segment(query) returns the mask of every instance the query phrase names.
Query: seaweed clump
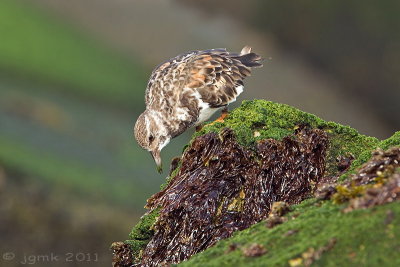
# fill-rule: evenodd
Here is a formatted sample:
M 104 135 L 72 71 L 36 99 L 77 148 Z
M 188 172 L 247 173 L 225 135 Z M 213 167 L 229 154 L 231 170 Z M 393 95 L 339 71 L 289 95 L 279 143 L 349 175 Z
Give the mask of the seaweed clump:
M 329 147 L 327 151 L 325 171 L 327 175 L 336 175 L 338 170 L 338 158 L 343 156 L 355 159 L 353 166 L 358 163 L 363 163 L 369 159 L 371 150 L 375 149 L 380 140 L 359 134 L 355 129 L 332 122 L 327 122 L 312 114 L 306 113 L 288 105 L 262 100 L 254 100 L 250 101 L 243 101 L 240 107 L 235 109 L 230 112 L 228 117 L 225 118 L 224 123 L 215 123 L 207 125 L 200 131 L 194 135 L 199 136 L 209 132 L 215 132 L 219 133 L 223 128 L 227 127 L 233 130 L 236 136 L 238 143 L 248 148 L 254 148 L 259 140 L 271 139 L 280 140 L 295 133 L 303 125 L 315 129 L 321 129 L 328 135 L 329 143 Z M 391 138 L 390 144 L 398 142 L 400 135 L 398 131 L 397 138 Z M 389 138 L 386 145 L 389 145 Z M 343 166 L 339 166 L 339 171 L 342 167 Z M 362 158 L 359 154 L 363 154 Z
M 392 202 L 396 200 L 400 199 L 400 147 L 393 147 L 385 151 L 381 149 L 374 151 L 372 158 L 367 162 L 361 166 L 359 170 L 343 183 L 337 186 L 337 191 L 332 197 L 334 202 L 339 203 L 349 201 L 349 206 L 343 211 L 348 212 L 356 209 L 367 208 Z
M 252 244 L 248 247 L 243 249 L 243 255 L 246 257 L 257 257 L 261 256 L 266 253 L 267 253 L 267 250 L 263 245 L 255 243 L 253 244 Z
M 129 266 L 132 264 L 133 260 L 133 253 L 131 248 L 130 245 L 126 244 L 123 242 L 116 242 L 112 243 L 111 248 L 113 252 L 112 266 L 115 267 L 122 267 Z
M 147 206 L 150 210 L 159 210 L 159 216 L 152 227 L 154 234 L 142 253 L 140 265 L 147 266 L 156 266 L 161 264 L 178 263 L 203 250 L 213 245 L 220 240 L 231 236 L 235 231 L 242 230 L 268 217 L 272 204 L 278 201 L 283 201 L 289 204 L 298 203 L 310 195 L 315 185 L 325 172 L 325 156 L 328 143 L 328 139 L 324 131 L 304 127 L 296 130 L 295 134 L 285 137 L 281 141 L 270 139 L 260 140 L 257 144 L 255 150 L 249 150 L 237 142 L 232 130 L 226 129 L 219 134 L 212 132 L 196 138 L 182 156 L 182 164 L 178 172 L 170 181 L 166 188 L 149 199 Z
M 301 204 L 290 206 L 291 212 L 285 217 L 292 218 L 282 224 L 276 225 L 273 230 L 266 227 L 264 222 L 256 224 L 226 240 L 220 241 L 214 246 L 182 263 L 183 266 L 203 266 L 207 265 L 218 266 L 304 266 L 313 265 L 324 266 L 333 264 L 339 266 L 362 266 L 366 265 L 377 266 L 398 266 L 400 262 L 398 255 L 400 228 L 396 227 L 400 222 L 400 217 L 395 215 L 400 213 L 400 168 L 399 164 L 400 146 L 400 132 L 396 132 L 393 136 L 370 147 L 365 147 L 365 151 L 360 154 L 344 153 L 334 158 L 339 164 L 336 173 L 326 175 L 318 181 L 317 186 L 322 189 L 318 198 L 305 200 Z M 268 253 L 251 259 L 251 260 L 237 252 L 225 253 L 232 246 L 239 247 L 246 247 L 255 242 L 268 248 Z M 321 201 L 317 199 L 332 200 L 332 194 L 339 193 L 337 189 L 338 185 L 352 191 L 340 206 L 330 201 Z M 343 160 L 342 156 L 349 158 Z M 354 160 L 350 159 L 353 154 Z
M 321 179 L 315 191 L 315 198 L 323 200 L 332 199 L 334 203 L 339 204 L 349 202 L 348 207 L 343 211 L 348 212 L 356 209 L 367 208 L 392 202 L 396 200 L 400 199 L 400 147 L 394 146 L 385 151 L 380 148 L 372 152 L 372 156 L 367 162 L 360 166 L 343 182 L 338 182 L 339 177 L 325 177 Z
M 395 172 L 396 168 L 400 167 L 400 147 L 393 147 L 385 151 L 381 149 L 375 150 L 372 154 L 372 158 L 358 169 L 357 173 L 352 175 L 349 179 L 344 182 L 344 185 L 367 185 L 373 182 L 382 182 L 384 181 Z
M 150 210 L 131 231 L 130 239 L 124 242 L 130 245 L 133 255 L 133 264 L 147 266 L 179 262 L 229 236 L 235 231 L 244 229 L 261 220 L 267 219 L 267 226 L 281 228 L 288 224 L 290 220 L 281 225 L 286 218 L 271 211 L 272 203 L 281 201 L 290 204 L 298 203 L 315 191 L 316 187 L 323 190 L 316 196 L 320 199 L 331 199 L 333 194 L 337 193 L 338 180 L 342 181 L 349 178 L 356 168 L 371 158 L 371 151 L 379 147 L 386 149 L 391 146 L 400 144 L 400 132 L 382 142 L 375 138 L 362 135 L 352 128 L 331 122 L 326 122 L 315 116 L 286 105 L 262 100 L 244 101 L 240 107 L 232 111 L 224 121 L 207 125 L 200 131 L 196 133 L 180 159 L 173 162 L 170 175 L 158 194 L 149 199 L 147 206 Z
M 289 206 L 287 203 L 283 202 L 274 202 L 271 207 L 269 215 L 267 219 L 266 220 L 266 226 L 269 228 L 273 228 L 273 227 L 286 221 L 287 221 L 287 218 L 282 216 L 285 215 L 289 210 Z

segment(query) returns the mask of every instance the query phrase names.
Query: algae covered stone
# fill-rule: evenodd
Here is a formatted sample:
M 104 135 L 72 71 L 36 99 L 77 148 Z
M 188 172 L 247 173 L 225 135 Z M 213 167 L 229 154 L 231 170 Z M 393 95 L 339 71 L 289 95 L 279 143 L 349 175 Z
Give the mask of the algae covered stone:
M 337 169 L 337 158 L 342 155 L 350 155 L 357 159 L 361 153 L 373 150 L 380 141 L 376 138 L 366 136 L 358 133 L 355 129 L 332 122 L 325 121 L 312 114 L 301 111 L 288 105 L 262 100 L 255 100 L 251 101 L 244 101 L 240 107 L 230 112 L 229 116 L 225 119 L 224 123 L 215 123 L 205 127 L 201 131 L 196 133 L 194 137 L 202 135 L 208 132 L 220 132 L 223 128 L 227 127 L 233 130 L 239 143 L 246 147 L 253 148 L 259 140 L 270 139 L 280 140 L 289 135 L 295 133 L 296 129 L 305 126 L 315 129 L 321 129 L 328 135 L 329 141 L 329 146 L 326 159 L 327 166 L 326 170 L 328 175 L 336 173 Z
M 310 197 L 318 184 L 323 177 L 337 177 L 348 172 L 347 168 L 351 165 L 352 171 L 359 162 L 364 162 L 371 156 L 371 151 L 379 146 L 391 146 L 398 143 L 398 133 L 391 139 L 381 142 L 375 138 L 362 135 L 352 128 L 331 122 L 327 122 L 313 115 L 289 106 L 262 100 L 243 101 L 240 107 L 232 111 L 223 123 L 219 122 L 207 125 L 200 131 L 196 133 L 184 152 L 175 170 L 160 192 L 149 199 L 148 204 L 149 211 L 133 229 L 129 239 L 125 244 L 130 244 L 133 252 L 135 264 L 148 266 L 167 263 L 178 263 L 214 244 L 219 240 L 230 236 L 238 230 L 250 231 L 252 224 L 267 218 L 272 202 L 283 201 L 292 204 L 299 203 L 304 199 Z M 282 228 L 295 233 L 292 238 L 297 236 L 298 228 L 286 229 L 291 220 L 270 230 Z M 328 213 L 337 208 L 329 206 L 323 206 Z M 322 246 L 331 239 L 320 242 Z M 200 257 L 194 257 L 194 263 Z M 342 164 L 343 158 L 347 164 Z

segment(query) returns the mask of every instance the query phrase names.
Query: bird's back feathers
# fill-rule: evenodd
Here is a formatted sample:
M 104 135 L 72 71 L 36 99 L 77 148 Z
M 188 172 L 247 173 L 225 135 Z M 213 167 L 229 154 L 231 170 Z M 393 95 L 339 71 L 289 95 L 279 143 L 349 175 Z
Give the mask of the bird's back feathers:
M 251 67 L 261 67 L 262 65 L 260 56 L 252 52 L 250 47 L 245 46 L 240 53 L 231 53 L 222 48 L 199 51 L 194 51 L 179 55 L 163 63 L 156 67 L 151 76 L 146 91 L 146 103 L 147 109 L 154 109 L 162 111 L 166 117 L 179 119 L 180 123 L 179 130 L 175 133 L 180 135 L 181 129 L 187 128 L 196 123 L 198 119 L 202 104 L 204 109 L 205 104 L 212 109 L 216 109 L 227 105 L 235 100 L 243 88 L 243 79 L 251 74 Z

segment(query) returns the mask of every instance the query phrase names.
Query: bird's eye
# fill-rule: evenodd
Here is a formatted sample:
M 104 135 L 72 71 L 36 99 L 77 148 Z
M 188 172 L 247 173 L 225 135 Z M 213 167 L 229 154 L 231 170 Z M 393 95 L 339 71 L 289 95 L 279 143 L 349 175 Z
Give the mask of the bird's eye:
M 152 143 L 154 140 L 154 136 L 150 135 L 148 139 L 149 143 Z

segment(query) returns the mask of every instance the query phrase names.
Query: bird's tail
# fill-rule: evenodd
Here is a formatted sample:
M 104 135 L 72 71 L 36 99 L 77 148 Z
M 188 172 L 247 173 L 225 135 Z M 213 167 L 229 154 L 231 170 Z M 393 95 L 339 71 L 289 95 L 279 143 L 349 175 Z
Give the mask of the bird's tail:
M 250 51 L 252 50 L 250 46 L 246 46 L 241 50 L 240 54 L 234 56 L 234 58 L 238 59 L 242 64 L 248 67 L 261 67 L 263 66 L 262 61 L 263 60 L 260 55 L 257 54 Z

